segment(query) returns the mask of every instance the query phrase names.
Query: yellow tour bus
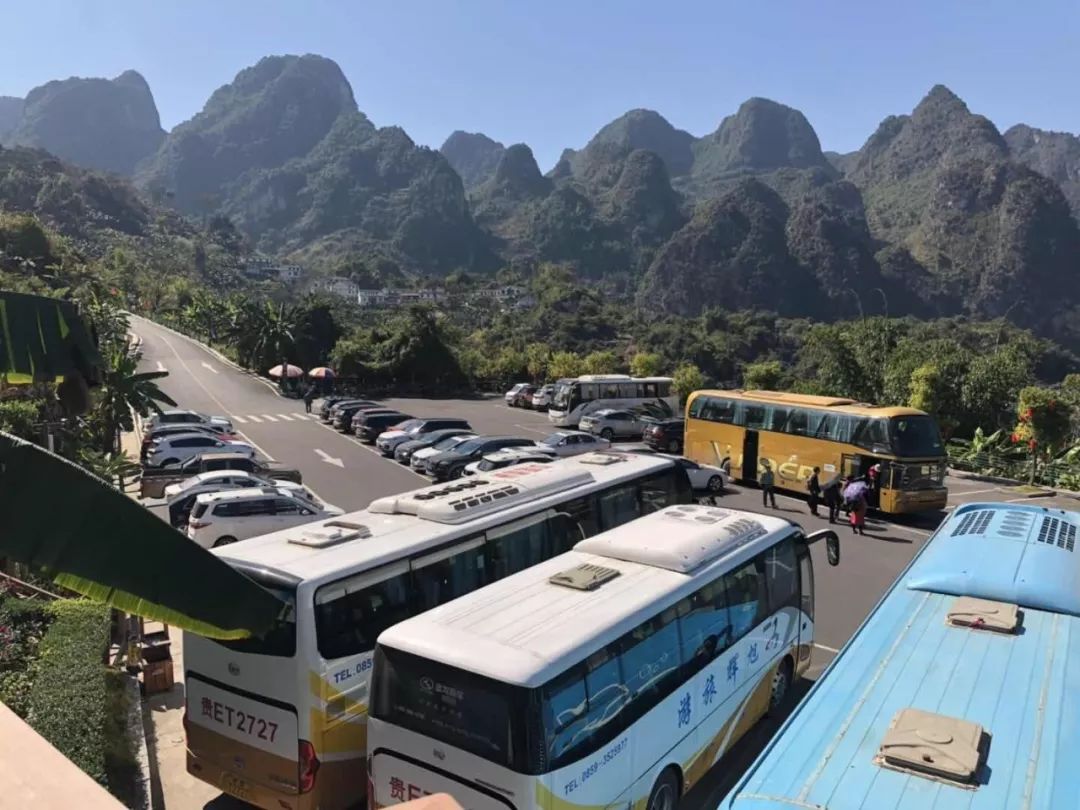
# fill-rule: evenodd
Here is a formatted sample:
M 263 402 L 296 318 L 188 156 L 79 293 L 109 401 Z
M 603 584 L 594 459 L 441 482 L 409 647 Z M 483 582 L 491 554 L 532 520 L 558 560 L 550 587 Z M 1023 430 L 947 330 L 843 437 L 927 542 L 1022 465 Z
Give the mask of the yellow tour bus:
M 947 490 L 944 482 L 947 466 L 946 453 L 935 418 L 914 408 L 877 406 L 848 399 L 757 390 L 702 390 L 692 393 L 686 405 L 685 454 L 695 462 L 721 465 L 737 482 L 756 483 L 766 463 L 772 468 L 777 489 L 806 493 L 807 482 L 815 466 L 819 467 L 821 483 L 837 476 L 866 476 L 877 465 L 868 505 L 885 513 L 895 514 L 941 509 L 947 504 Z

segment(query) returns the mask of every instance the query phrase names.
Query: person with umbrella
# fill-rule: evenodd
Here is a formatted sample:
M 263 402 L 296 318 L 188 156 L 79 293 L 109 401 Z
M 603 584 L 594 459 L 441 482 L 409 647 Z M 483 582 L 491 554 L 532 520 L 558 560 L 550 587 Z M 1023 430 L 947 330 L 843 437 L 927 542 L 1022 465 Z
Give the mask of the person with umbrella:
M 822 486 L 821 491 L 823 500 L 828 509 L 829 517 L 829 523 L 834 523 L 838 520 L 842 502 L 841 491 L 841 478 L 837 475 L 830 479 Z
M 849 476 L 848 483 L 844 490 L 844 499 L 850 509 L 849 518 L 852 531 L 861 535 L 864 534 L 865 520 L 868 507 L 866 496 L 869 487 L 864 480 L 856 480 Z

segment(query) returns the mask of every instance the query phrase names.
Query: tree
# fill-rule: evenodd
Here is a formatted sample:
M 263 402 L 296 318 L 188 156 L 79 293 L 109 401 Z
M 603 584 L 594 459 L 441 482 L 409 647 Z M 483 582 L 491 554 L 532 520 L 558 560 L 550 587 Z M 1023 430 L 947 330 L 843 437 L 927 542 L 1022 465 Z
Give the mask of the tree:
M 673 388 L 680 398 L 680 402 L 685 403 L 688 397 L 693 391 L 705 387 L 705 377 L 699 368 L 692 364 L 682 364 L 675 371 L 673 375 Z
M 551 349 L 546 343 L 530 343 L 525 349 L 527 372 L 534 383 L 544 382 L 551 359 Z
M 647 352 L 638 352 L 631 358 L 630 365 L 630 373 L 635 377 L 650 377 L 659 376 L 663 369 L 663 359 L 660 354 Z
M 581 357 L 577 353 L 564 351 L 554 353 L 551 357 L 548 368 L 550 377 L 555 379 L 579 377 L 583 372 L 584 365 Z
M 610 374 L 616 371 L 618 364 L 618 359 L 615 353 L 609 350 L 598 350 L 591 353 L 584 357 L 583 362 L 585 373 L 590 374 Z
M 947 378 L 936 364 L 928 363 L 918 367 L 913 371 L 910 379 L 908 405 L 926 412 L 936 417 L 942 437 L 948 440 L 957 424 L 951 407 L 955 399 L 954 388 L 948 384 Z
M 776 390 L 782 388 L 782 381 L 784 377 L 784 370 L 780 360 L 769 360 L 746 365 L 743 372 L 744 388 L 754 390 Z
M 132 411 L 145 419 L 151 412 L 160 413 L 160 403 L 176 406 L 175 402 L 159 388 L 155 380 L 168 376 L 168 371 L 137 372 L 142 353 L 131 351 L 127 346 L 116 348 L 106 359 L 106 366 L 101 384 L 95 391 L 96 404 L 91 416 L 98 426 L 101 452 L 108 454 L 118 451 L 120 430 L 130 431 L 134 429 Z
M 1032 459 L 1031 482 L 1035 482 L 1039 458 L 1047 460 L 1063 447 L 1070 435 L 1070 415 L 1068 405 L 1061 400 L 1060 392 L 1030 385 L 1019 392 L 1017 411 L 1017 425 L 1011 437 L 1012 444 L 1027 444 Z
M 500 385 L 507 385 L 521 377 L 527 366 L 527 355 L 507 346 L 502 349 L 493 361 L 490 371 Z
M 249 303 L 240 307 L 235 317 L 232 333 L 242 363 L 253 370 L 264 370 L 288 358 L 294 350 L 298 330 L 299 310 L 295 307 L 282 303 L 275 305 L 271 300 L 258 303 Z

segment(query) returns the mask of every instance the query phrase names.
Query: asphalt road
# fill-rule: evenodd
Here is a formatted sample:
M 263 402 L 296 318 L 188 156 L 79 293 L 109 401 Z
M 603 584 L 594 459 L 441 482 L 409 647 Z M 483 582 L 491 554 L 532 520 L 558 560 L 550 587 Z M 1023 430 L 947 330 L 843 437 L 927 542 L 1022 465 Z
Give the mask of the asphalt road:
M 137 317 L 132 328 L 143 340 L 143 369 L 170 371 L 160 385 L 180 406 L 231 417 L 236 427 L 263 455 L 301 469 L 306 483 L 324 500 L 349 510 L 361 509 L 375 498 L 423 486 L 427 480 L 304 413 L 301 401 L 282 398 L 271 384 L 232 366 L 199 344 Z M 817 678 L 945 515 L 939 512 L 897 521 L 869 516 L 866 536 L 856 536 L 841 525 L 842 559 L 839 568 L 828 567 L 821 544 L 814 549 L 816 601 L 816 649 L 808 680 Z M 456 416 L 468 419 L 474 428 L 485 434 L 515 434 L 538 439 L 552 431 L 545 415 L 506 407 L 500 399 L 442 400 L 388 399 L 385 403 L 413 416 Z M 759 725 L 684 800 L 685 808 L 713 808 L 756 755 L 783 718 L 776 716 Z M 1028 499 L 1008 486 L 975 479 L 949 477 L 950 508 L 974 500 L 1007 501 Z M 778 512 L 810 531 L 829 526 L 826 520 L 811 516 L 803 499 L 778 496 Z M 719 499 L 725 506 L 763 512 L 760 491 L 733 487 Z M 1039 499 L 1040 504 L 1079 508 L 1080 504 L 1070 498 Z M 805 692 L 810 683 L 797 684 L 797 692 Z

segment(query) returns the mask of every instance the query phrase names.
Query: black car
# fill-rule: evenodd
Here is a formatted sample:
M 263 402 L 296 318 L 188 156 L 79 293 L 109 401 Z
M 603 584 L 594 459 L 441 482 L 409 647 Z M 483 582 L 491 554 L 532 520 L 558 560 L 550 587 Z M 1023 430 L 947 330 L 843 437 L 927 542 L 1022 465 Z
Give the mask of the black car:
M 352 420 L 355 414 L 362 409 L 379 408 L 384 407 L 376 403 L 365 400 L 358 400 L 349 402 L 343 406 L 335 406 L 333 413 L 335 414 L 333 423 L 335 428 L 344 432 L 350 432 L 352 427 Z
M 533 440 L 511 436 L 481 436 L 464 442 L 452 449 L 435 455 L 425 461 L 425 471 L 439 481 L 459 478 L 463 473 L 465 466 L 487 454 L 509 447 L 524 447 L 537 445 Z
M 682 454 L 684 444 L 685 420 L 680 418 L 652 420 L 645 427 L 642 438 L 646 444 L 654 449 L 673 454 Z
M 407 425 L 399 428 L 405 432 L 400 435 L 380 436 L 376 441 L 377 447 L 384 457 L 393 457 L 397 446 L 404 443 L 431 433 L 447 429 L 460 429 L 472 432 L 471 426 L 466 419 L 452 417 L 431 417 L 410 419 Z
M 325 397 L 321 400 L 319 410 L 319 415 L 322 421 L 330 421 L 330 412 L 334 405 L 350 400 L 355 400 L 356 397 L 338 394 Z
M 351 432 L 358 436 L 360 435 L 360 428 L 365 419 L 368 415 L 399 413 L 397 409 L 382 405 L 366 406 L 360 408 L 352 414 L 349 427 L 345 432 Z
M 469 427 L 436 430 L 400 444 L 395 448 L 394 455 L 395 460 L 403 464 L 411 464 L 412 454 L 419 450 L 433 446 L 447 438 L 474 433 Z
M 373 443 L 380 434 L 398 424 L 412 418 L 410 415 L 395 411 L 388 413 L 375 412 L 362 415 L 362 420 L 355 428 L 356 435 L 365 443 Z

